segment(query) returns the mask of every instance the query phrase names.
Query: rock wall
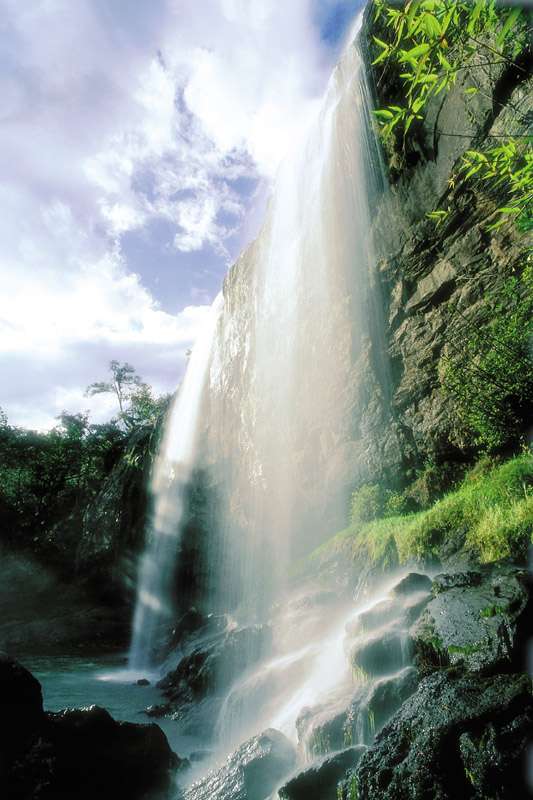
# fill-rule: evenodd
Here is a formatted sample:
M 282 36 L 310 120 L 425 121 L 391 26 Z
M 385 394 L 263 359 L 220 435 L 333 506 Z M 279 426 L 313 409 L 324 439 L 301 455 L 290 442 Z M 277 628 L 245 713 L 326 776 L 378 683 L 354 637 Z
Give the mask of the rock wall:
M 383 248 L 379 268 L 385 312 L 387 347 L 392 382 L 390 426 L 399 445 L 391 465 L 403 477 L 409 467 L 422 465 L 427 460 L 438 462 L 469 457 L 452 443 L 458 440 L 453 410 L 439 380 L 439 363 L 443 354 L 462 347 L 465 332 L 487 324 L 486 294 L 498 288 L 519 267 L 523 267 L 524 234 L 519 232 L 512 218 L 497 230 L 487 230 L 502 199 L 478 182 L 454 180 L 464 154 L 471 146 L 480 149 L 497 144 L 500 136 L 525 134 L 533 105 L 530 76 L 532 63 L 530 51 L 519 58 L 519 66 L 489 63 L 482 52 L 478 58 L 480 65 L 459 74 L 454 88 L 431 101 L 423 123 L 411 130 L 405 149 L 399 144 L 388 151 L 389 188 L 379 203 L 376 226 Z M 376 107 L 383 107 L 401 100 L 401 84 L 392 67 L 370 64 L 379 51 L 371 37 L 382 35 L 368 8 L 364 28 L 368 67 L 373 79 Z M 450 210 L 445 221 L 438 226 L 425 215 L 439 208 Z M 479 88 L 477 94 L 465 94 L 465 89 L 473 85 Z

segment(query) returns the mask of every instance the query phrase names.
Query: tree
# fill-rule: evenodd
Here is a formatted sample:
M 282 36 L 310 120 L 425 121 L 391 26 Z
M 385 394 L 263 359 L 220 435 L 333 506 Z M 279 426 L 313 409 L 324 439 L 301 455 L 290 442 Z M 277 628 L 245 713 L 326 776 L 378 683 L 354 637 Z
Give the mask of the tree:
M 120 415 L 124 415 L 126 402 L 130 399 L 133 393 L 143 387 L 147 387 L 138 374 L 133 366 L 126 362 L 122 364 L 116 360 L 112 360 L 109 365 L 111 376 L 111 381 L 107 381 L 97 382 L 90 384 L 86 391 L 86 396 L 93 396 L 97 394 L 114 393 L 117 398 L 120 410 Z
M 92 383 L 86 390 L 86 396 L 92 396 L 98 394 L 113 393 L 117 398 L 120 410 L 119 418 L 128 432 L 142 425 L 154 424 L 158 418 L 167 408 L 170 400 L 170 394 L 155 398 L 152 388 L 142 380 L 132 365 L 126 362 L 122 364 L 116 360 L 112 360 L 109 366 L 112 380 Z

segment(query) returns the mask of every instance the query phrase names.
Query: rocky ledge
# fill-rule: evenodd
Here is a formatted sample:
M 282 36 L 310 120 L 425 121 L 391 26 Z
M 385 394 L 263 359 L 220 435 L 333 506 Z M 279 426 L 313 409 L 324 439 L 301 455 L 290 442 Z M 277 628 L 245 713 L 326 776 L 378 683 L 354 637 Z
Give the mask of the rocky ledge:
M 410 631 L 411 646 L 420 681 L 418 687 L 377 735 L 355 769 L 350 770 L 338 787 L 338 797 L 344 800 L 452 800 L 459 798 L 478 800 L 511 800 L 528 797 L 526 763 L 528 745 L 533 737 L 533 701 L 531 680 L 525 673 L 525 655 L 529 633 L 531 594 L 527 571 L 507 563 L 475 570 L 439 575 L 432 581 L 430 601 Z

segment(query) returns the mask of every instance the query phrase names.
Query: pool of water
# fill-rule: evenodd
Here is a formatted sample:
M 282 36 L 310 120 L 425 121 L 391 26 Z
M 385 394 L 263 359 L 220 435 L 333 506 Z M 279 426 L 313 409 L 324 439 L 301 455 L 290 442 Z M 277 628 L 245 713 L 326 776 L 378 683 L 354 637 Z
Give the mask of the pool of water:
M 94 704 L 104 707 L 116 720 L 143 723 L 155 722 L 163 729 L 173 750 L 182 757 L 188 757 L 191 752 L 199 749 L 199 741 L 181 734 L 178 723 L 164 718 L 153 720 L 143 713 L 147 706 L 160 704 L 163 700 L 162 693 L 154 686 L 160 675 L 139 675 L 126 670 L 126 656 L 115 655 L 95 658 L 84 656 L 22 658 L 21 662 L 41 682 L 44 706 L 47 711 L 58 711 L 67 707 L 73 708 L 86 707 Z M 135 681 L 144 676 L 150 680 L 150 686 L 139 686 Z

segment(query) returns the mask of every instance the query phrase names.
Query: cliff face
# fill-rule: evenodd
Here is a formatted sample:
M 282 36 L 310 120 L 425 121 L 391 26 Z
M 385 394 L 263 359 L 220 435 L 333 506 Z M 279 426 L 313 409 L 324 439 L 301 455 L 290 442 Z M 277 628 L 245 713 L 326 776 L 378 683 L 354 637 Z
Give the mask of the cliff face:
M 473 330 L 484 330 L 490 320 L 487 294 L 498 290 L 524 263 L 524 236 L 511 218 L 498 230 L 487 230 L 497 217 L 495 213 L 502 199 L 479 182 L 456 179 L 461 160 L 468 148 L 485 149 L 511 133 L 519 135 L 527 134 L 527 120 L 533 106 L 531 90 L 531 65 L 524 56 L 519 66 L 488 63 L 484 55 L 478 56 L 480 64 L 467 74 L 461 72 L 451 92 L 433 100 L 422 123 L 407 140 L 405 149 L 399 146 L 388 153 L 389 189 L 379 203 L 376 228 L 383 245 L 379 269 L 385 313 L 387 349 L 392 381 L 390 425 L 397 435 L 400 475 L 410 466 L 464 457 L 452 443 L 458 441 L 455 414 L 438 375 L 441 359 L 462 349 Z M 392 68 L 370 65 L 377 54 L 372 37 L 381 33 L 368 12 L 364 30 L 368 69 L 372 77 L 377 108 L 393 104 L 402 91 Z M 425 215 L 439 208 L 448 212 L 444 222 L 438 226 Z M 469 85 L 478 87 L 477 94 L 464 94 Z

